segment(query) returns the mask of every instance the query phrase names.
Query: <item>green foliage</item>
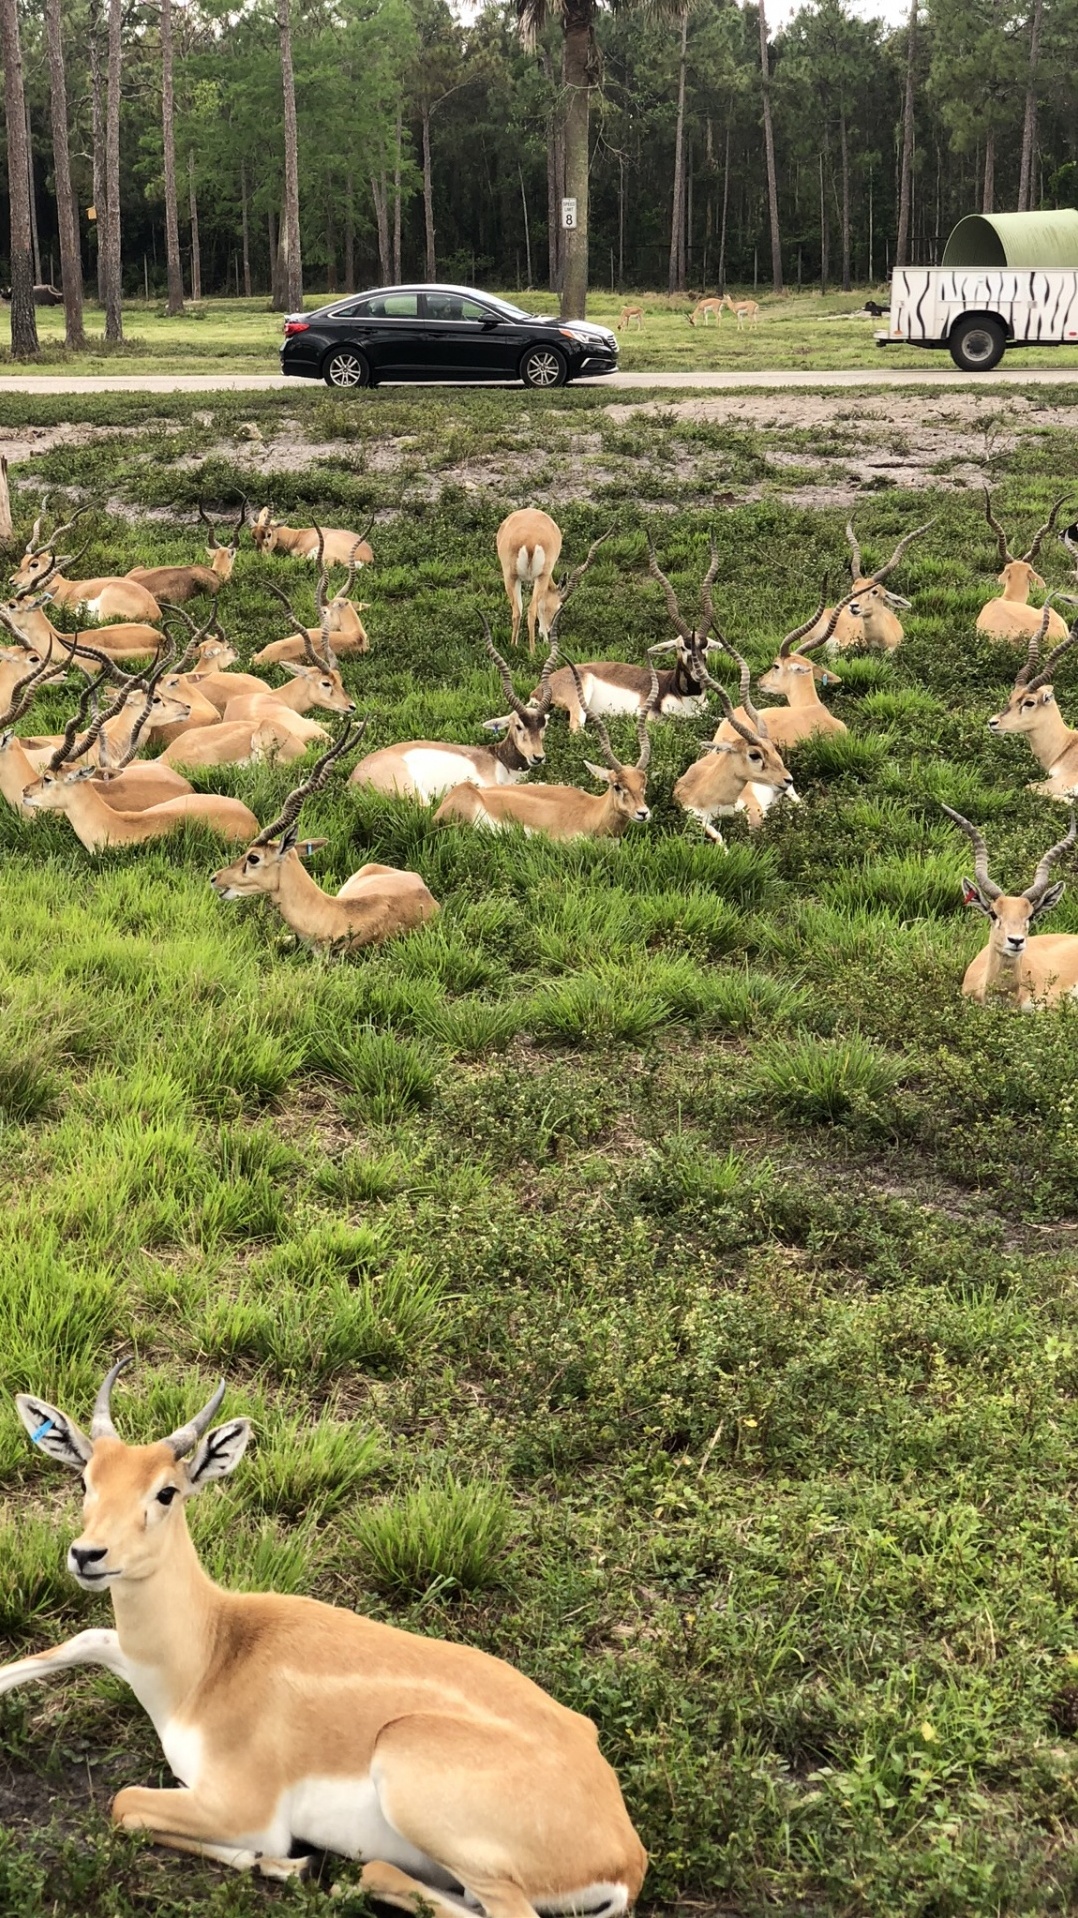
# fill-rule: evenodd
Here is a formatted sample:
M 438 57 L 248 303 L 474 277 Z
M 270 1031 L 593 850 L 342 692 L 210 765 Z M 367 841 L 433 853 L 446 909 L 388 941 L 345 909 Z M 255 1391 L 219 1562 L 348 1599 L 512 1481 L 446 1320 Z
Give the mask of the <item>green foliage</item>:
M 504 1582 L 504 1550 L 511 1510 L 505 1488 L 480 1482 L 461 1482 L 449 1471 L 442 1480 L 424 1484 L 395 1501 L 360 1513 L 353 1525 L 354 1542 L 375 1587 L 393 1597 L 429 1599 L 449 1594 L 484 1590 Z

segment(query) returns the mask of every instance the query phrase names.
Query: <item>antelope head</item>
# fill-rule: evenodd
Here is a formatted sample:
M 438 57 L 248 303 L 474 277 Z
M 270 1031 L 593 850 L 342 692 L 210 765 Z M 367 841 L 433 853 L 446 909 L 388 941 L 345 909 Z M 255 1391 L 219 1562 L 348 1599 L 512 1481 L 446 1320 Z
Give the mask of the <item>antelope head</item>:
M 233 1471 L 242 1456 L 252 1432 L 248 1419 L 238 1419 L 209 1430 L 225 1394 L 224 1382 L 187 1424 L 154 1444 L 133 1446 L 122 1442 L 111 1419 L 111 1392 L 120 1373 L 132 1360 L 124 1358 L 111 1368 L 97 1394 L 88 1435 L 62 1410 L 33 1395 L 16 1394 L 16 1408 L 33 1442 L 48 1456 L 80 1475 L 84 1486 L 83 1531 L 68 1550 L 68 1572 L 83 1589 L 98 1592 L 125 1580 L 130 1583 L 148 1579 L 189 1543 L 182 1505 L 202 1486 Z
M 57 550 L 63 536 L 70 531 L 89 508 L 85 506 L 79 509 L 69 521 L 54 529 L 48 540 L 42 542 L 41 533 L 47 502 L 47 496 L 35 521 L 24 554 L 10 580 L 19 595 L 31 592 L 41 587 L 65 565 L 71 563 L 73 555 L 60 555 Z
M 701 623 L 694 628 L 683 617 L 672 584 L 659 566 L 653 540 L 649 529 L 647 536 L 649 573 L 661 585 L 670 619 L 675 629 L 676 637 L 648 647 L 649 657 L 663 651 L 676 650 L 681 665 L 688 675 L 703 687 L 706 676 L 707 652 L 721 649 L 721 642 L 710 637 L 715 621 L 713 605 L 713 588 L 719 565 L 719 553 L 713 534 L 709 535 L 710 563 L 701 585 Z
M 313 705 L 333 712 L 349 715 L 356 711 L 355 703 L 345 689 L 339 670 L 327 668 L 319 662 L 314 664 L 292 661 L 277 661 L 279 669 L 293 677 L 304 681 L 311 688 Z
M 1046 582 L 1033 566 L 1043 541 L 1055 528 L 1057 518 L 1066 501 L 1066 495 L 1060 497 L 1053 506 L 1048 519 L 1038 528 L 1028 549 L 1019 557 L 1010 552 L 1007 535 L 993 512 L 990 490 L 985 486 L 985 518 L 996 537 L 998 557 L 1001 569 L 997 579 L 1006 597 L 1023 602 L 1027 599 L 1031 587 L 1043 588 Z
M 815 676 L 823 686 L 840 685 L 842 680 L 828 667 L 822 667 L 808 655 L 827 643 L 832 637 L 843 609 L 856 609 L 858 597 L 856 589 L 831 610 L 826 628 L 811 640 L 807 637 L 818 624 L 826 609 L 828 581 L 825 575 L 818 607 L 810 619 L 784 636 L 772 665 L 759 678 L 760 689 L 787 697 L 798 681 Z
M 593 728 L 607 763 L 604 767 L 584 760 L 587 770 L 595 779 L 607 785 L 614 811 L 631 822 L 646 823 L 651 814 L 646 801 L 647 774 L 651 752 L 651 741 L 647 726 L 659 705 L 659 681 L 654 665 L 650 668 L 651 684 L 648 702 L 637 718 L 638 758 L 634 766 L 622 761 L 614 754 L 606 727 L 598 716 L 589 714 L 583 694 L 583 687 L 576 667 L 570 663 L 580 709 Z
M 495 647 L 486 616 L 482 615 L 485 649 L 498 671 L 510 711 L 504 715 L 484 722 L 485 730 L 504 734 L 524 768 L 530 770 L 545 763 L 545 734 L 552 703 L 550 680 L 558 658 L 558 643 L 554 638 L 542 670 L 538 689 L 528 702 L 521 701 L 516 693 L 508 665 Z
M 739 718 L 725 686 L 707 675 L 704 683 L 717 694 L 727 720 L 738 738 L 733 741 L 722 739 L 706 742 L 703 753 L 716 753 L 733 756 L 744 782 L 763 785 L 781 793 L 793 793 L 793 779 L 768 735 L 766 723 L 752 702 L 750 668 L 743 655 L 722 637 L 722 646 L 737 662 L 740 676 L 739 699 L 748 723 Z
M 243 855 L 230 866 L 220 869 L 211 876 L 210 884 L 221 899 L 232 900 L 260 893 L 274 894 L 280 890 L 283 872 L 289 862 L 296 863 L 327 844 L 324 838 L 299 840 L 298 819 L 305 799 L 326 785 L 336 760 L 361 742 L 367 724 L 364 720 L 355 727 L 346 722 L 338 738 L 317 761 L 308 777 L 289 793 L 277 818 L 262 830 Z
M 1055 698 L 1052 676 L 1055 665 L 1078 640 L 1078 619 L 1072 626 L 1066 638 L 1053 648 L 1042 668 L 1040 661 L 1040 648 L 1045 638 L 1053 595 L 1049 595 L 1045 602 L 1039 629 L 1030 637 L 1027 659 L 1019 671 L 1006 706 L 1001 712 L 988 719 L 988 729 L 995 733 L 1020 733 L 1035 731 L 1046 712 L 1055 708 Z
M 277 540 L 277 523 L 272 520 L 271 508 L 267 505 L 259 511 L 252 523 L 252 534 L 256 548 L 262 553 L 268 553 L 274 550 Z
M 232 531 L 227 545 L 218 541 L 214 525 L 205 512 L 201 499 L 198 503 L 198 516 L 208 529 L 207 555 L 214 573 L 223 583 L 230 579 L 240 544 L 242 531 L 246 519 L 247 501 L 243 499 L 240 517 Z
M 853 591 L 843 603 L 856 615 L 863 616 L 865 610 L 876 604 L 902 610 L 911 610 L 911 601 L 885 588 L 883 582 L 897 567 L 909 546 L 935 523 L 931 520 L 900 540 L 889 560 L 870 575 L 865 572 L 860 549 L 851 519 L 847 524 L 846 535 L 851 548 L 851 572 Z
M 1078 821 L 1072 810 L 1068 835 L 1047 850 L 1039 862 L 1030 885 L 1019 895 L 1006 895 L 989 875 L 986 843 L 980 830 L 952 808 L 944 805 L 943 810 L 970 839 L 974 852 L 974 879 L 965 878 L 962 883 L 963 902 L 990 920 L 989 947 L 1003 961 L 1015 962 L 1023 955 L 1032 924 L 1057 905 L 1065 889 L 1065 882 L 1050 883 L 1050 875 L 1055 864 L 1078 841 Z

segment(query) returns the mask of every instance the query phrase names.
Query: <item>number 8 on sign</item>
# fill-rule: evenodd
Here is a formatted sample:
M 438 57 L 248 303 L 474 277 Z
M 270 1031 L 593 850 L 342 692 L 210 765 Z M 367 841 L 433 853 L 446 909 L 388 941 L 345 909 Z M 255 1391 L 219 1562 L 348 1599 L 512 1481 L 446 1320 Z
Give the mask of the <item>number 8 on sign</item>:
M 561 202 L 561 222 L 563 229 L 569 230 L 577 228 L 577 199 L 573 198 L 563 198 Z

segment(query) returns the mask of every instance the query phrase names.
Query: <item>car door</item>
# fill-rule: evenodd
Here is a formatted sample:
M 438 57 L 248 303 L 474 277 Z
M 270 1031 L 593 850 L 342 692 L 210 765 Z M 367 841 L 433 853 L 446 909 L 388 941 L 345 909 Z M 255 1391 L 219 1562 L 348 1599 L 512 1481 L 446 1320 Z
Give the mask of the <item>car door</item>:
M 496 311 L 475 298 L 448 290 L 428 289 L 424 296 L 430 364 L 435 377 L 479 379 L 515 377 L 521 348 L 511 337 L 513 329 L 502 322 Z
M 420 312 L 418 292 L 402 289 L 367 297 L 351 308 L 347 330 L 351 341 L 363 352 L 376 379 L 410 379 L 424 376 L 427 362 L 426 323 Z

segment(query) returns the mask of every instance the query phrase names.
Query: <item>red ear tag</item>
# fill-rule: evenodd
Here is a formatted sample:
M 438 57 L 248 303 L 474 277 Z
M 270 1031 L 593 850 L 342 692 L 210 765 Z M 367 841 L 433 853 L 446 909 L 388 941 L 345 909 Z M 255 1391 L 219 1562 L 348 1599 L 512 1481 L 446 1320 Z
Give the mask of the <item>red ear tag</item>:
M 979 895 L 976 888 L 964 880 L 962 884 L 963 902 L 968 905 L 974 903 L 979 903 Z

